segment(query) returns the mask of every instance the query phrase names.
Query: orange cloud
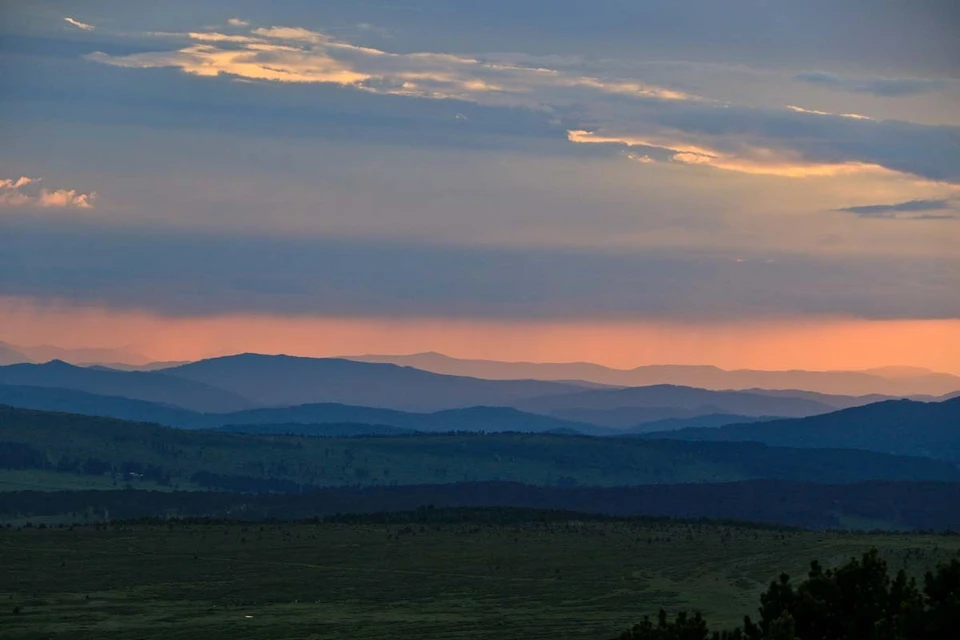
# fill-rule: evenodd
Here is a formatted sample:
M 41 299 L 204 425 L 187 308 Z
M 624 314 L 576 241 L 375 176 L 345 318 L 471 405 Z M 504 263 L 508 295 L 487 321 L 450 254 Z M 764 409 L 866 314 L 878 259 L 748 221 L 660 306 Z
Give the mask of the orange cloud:
M 646 320 L 603 322 L 457 320 L 445 318 L 394 319 L 386 318 L 287 317 L 245 314 L 204 317 L 166 317 L 142 311 L 123 311 L 97 307 L 83 307 L 18 298 L 0 298 L 0 339 L 16 344 L 54 343 L 63 346 L 130 346 L 156 360 L 190 359 L 246 351 L 325 356 L 371 353 L 409 353 L 436 350 L 458 357 L 542 361 L 590 361 L 622 368 L 648 364 L 712 364 L 727 368 L 793 369 L 857 369 L 890 365 L 920 366 L 960 374 L 960 319 L 871 321 L 848 318 L 812 318 L 733 323 L 684 323 Z
M 899 172 L 893 171 L 876 164 L 849 161 L 829 163 L 807 161 L 790 150 L 741 145 L 737 153 L 724 152 L 704 145 L 683 140 L 679 132 L 675 137 L 663 136 L 635 136 L 605 135 L 583 130 L 570 130 L 567 138 L 572 142 L 582 144 L 605 144 L 620 145 L 628 148 L 645 147 L 663 150 L 668 153 L 671 161 L 686 165 L 706 166 L 718 169 L 749 174 L 796 178 L 807 177 L 824 177 L 864 173 L 898 176 Z M 637 154 L 627 154 L 633 160 Z
M 40 181 L 40 178 L 32 178 L 28 176 L 21 176 L 17 179 L 0 179 L 0 206 L 19 207 L 64 208 L 92 209 L 96 193 L 81 193 L 74 189 L 63 189 L 49 190 L 43 187 L 37 191 L 29 191 L 30 186 Z

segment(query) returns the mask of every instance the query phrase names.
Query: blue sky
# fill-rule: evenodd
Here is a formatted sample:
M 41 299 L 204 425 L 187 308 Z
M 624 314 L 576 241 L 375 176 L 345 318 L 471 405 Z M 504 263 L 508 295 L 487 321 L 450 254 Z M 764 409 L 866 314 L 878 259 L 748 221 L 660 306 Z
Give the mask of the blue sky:
M 240 313 L 284 317 L 442 318 L 530 322 L 816 323 L 836 320 L 958 322 L 960 315 L 960 72 L 959 11 L 952 2 L 731 0 L 442 2 L 167 2 L 155 5 L 91 0 L 6 3 L 0 11 L 0 226 L 1 309 L 95 307 L 104 312 L 202 318 Z M 23 339 L 53 339 L 23 330 Z

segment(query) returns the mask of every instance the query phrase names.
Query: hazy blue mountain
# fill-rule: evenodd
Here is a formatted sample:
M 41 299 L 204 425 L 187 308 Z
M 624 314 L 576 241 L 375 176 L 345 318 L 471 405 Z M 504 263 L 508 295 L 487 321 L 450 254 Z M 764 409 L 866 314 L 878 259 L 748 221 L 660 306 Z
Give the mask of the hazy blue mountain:
M 186 364 L 188 364 L 193 361 L 160 361 L 156 362 L 150 362 L 142 364 L 130 364 L 114 362 L 105 362 L 88 365 L 92 368 L 101 368 L 122 371 L 156 371 Z
M 326 424 L 347 423 L 390 426 L 425 432 L 470 431 L 489 431 L 554 432 L 560 430 L 582 433 L 609 433 L 593 425 L 527 413 L 512 408 L 496 407 L 472 407 L 428 413 L 414 413 L 371 407 L 362 407 L 331 403 L 323 403 L 281 408 L 261 408 L 217 416 L 209 415 L 205 419 L 232 425 L 248 425 L 282 423 L 291 424 Z
M 847 448 L 906 455 L 918 455 L 960 463 L 960 397 L 942 402 L 926 403 L 907 400 L 887 401 L 807 418 L 732 425 L 709 429 L 688 429 L 650 433 L 647 437 L 707 441 L 755 441 L 770 445 L 809 448 Z
M 835 409 L 827 404 L 803 398 L 770 396 L 751 392 L 731 391 L 716 391 L 669 385 L 657 385 L 648 387 L 583 391 L 535 398 L 517 402 L 513 405 L 522 410 L 572 419 L 577 419 L 610 426 L 634 425 L 656 419 L 679 418 L 719 413 L 731 413 L 752 416 L 767 416 L 772 415 L 799 417 L 827 413 Z M 688 411 L 688 415 L 665 413 L 665 409 Z M 610 415 L 616 416 L 617 424 L 611 424 Z M 662 415 L 657 415 L 649 409 L 657 409 Z M 643 409 L 633 413 L 629 409 Z
M 372 436 L 391 436 L 418 433 L 413 430 L 384 425 L 345 423 L 302 424 L 295 423 L 269 424 L 227 425 L 216 427 L 215 431 L 234 433 L 266 435 L 285 435 L 315 437 L 349 437 Z
M 262 406 L 287 406 L 314 403 L 336 403 L 414 411 L 428 411 L 484 405 L 489 406 L 510 406 L 520 399 L 551 394 L 567 393 L 581 388 L 571 384 L 530 380 L 493 381 L 474 378 L 447 376 L 396 365 L 363 363 L 340 359 L 245 354 L 211 359 L 162 370 L 160 373 L 222 388 L 249 399 Z
M 153 422 L 173 427 L 194 428 L 203 426 L 203 414 L 175 406 L 116 396 L 99 395 L 77 390 L 51 387 L 0 385 L 0 404 L 29 409 L 107 417 L 142 422 Z
M 70 389 L 43 387 L 0 385 L 0 404 L 22 408 L 116 418 L 190 429 L 217 428 L 225 426 L 296 424 L 303 425 L 358 424 L 382 426 L 410 431 L 506 431 L 607 434 L 612 432 L 593 425 L 522 412 L 516 409 L 499 407 L 475 407 L 442 411 L 434 413 L 410 413 L 396 410 L 328 403 L 271 408 L 261 408 L 228 413 L 201 413 L 173 406 L 121 397 L 97 395 Z
M 30 362 L 30 359 L 12 345 L 0 341 L 0 366 L 26 362 Z
M 629 406 L 610 409 L 572 408 L 551 410 L 545 413 L 553 417 L 599 425 L 608 428 L 623 431 L 630 430 L 639 425 L 660 420 L 693 418 L 703 415 L 709 415 L 712 409 L 708 407 L 701 407 L 697 409 L 690 409 L 678 407 L 662 406 L 638 407 Z
M 53 361 L 43 364 L 18 364 L 0 367 L 0 385 L 51 387 L 81 391 L 100 395 L 120 397 L 172 405 L 197 411 L 229 411 L 249 408 L 253 404 L 237 394 L 203 383 L 154 372 L 125 372 L 106 369 L 78 367 L 61 361 Z
M 712 366 L 666 365 L 645 366 L 629 369 L 617 369 L 591 363 L 541 363 L 459 359 L 432 352 L 409 355 L 375 355 L 347 356 L 353 360 L 368 362 L 385 362 L 414 367 L 438 373 L 496 379 L 582 380 L 615 386 L 632 387 L 668 384 L 717 390 L 744 389 L 793 389 L 853 396 L 880 394 L 891 396 L 940 395 L 960 390 L 960 376 L 934 372 L 924 369 L 900 367 L 888 367 L 863 371 L 801 371 L 726 370 Z
M 642 435 L 655 432 L 695 428 L 715 428 L 733 424 L 744 424 L 769 421 L 778 419 L 778 417 L 770 416 L 755 417 L 733 414 L 708 414 L 684 418 L 670 418 L 639 424 L 629 429 L 627 435 Z

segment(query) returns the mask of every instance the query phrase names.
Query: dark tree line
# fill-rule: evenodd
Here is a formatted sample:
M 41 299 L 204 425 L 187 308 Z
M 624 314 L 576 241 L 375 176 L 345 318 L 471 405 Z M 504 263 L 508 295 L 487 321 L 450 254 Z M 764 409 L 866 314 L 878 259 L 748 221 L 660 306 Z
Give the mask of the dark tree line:
M 813 562 L 807 578 L 795 587 L 788 575 L 783 574 L 761 595 L 758 619 L 745 618 L 743 626 L 731 630 L 710 632 L 706 621 L 701 614 L 682 611 L 672 619 L 661 609 L 655 622 L 648 617 L 620 635 L 620 640 L 946 640 L 955 638 L 960 630 L 960 560 L 954 559 L 925 574 L 922 587 L 901 570 L 891 578 L 886 563 L 875 549 L 835 569 L 825 569 L 817 562 Z
M 0 442 L 0 469 L 9 469 L 24 470 L 28 469 L 51 470 L 88 475 L 113 475 L 127 478 L 147 479 L 162 484 L 170 484 L 170 472 L 156 465 L 146 464 L 136 461 L 125 461 L 115 464 L 109 461 L 90 456 L 77 456 L 63 455 L 53 464 L 44 452 L 25 444 L 13 442 Z

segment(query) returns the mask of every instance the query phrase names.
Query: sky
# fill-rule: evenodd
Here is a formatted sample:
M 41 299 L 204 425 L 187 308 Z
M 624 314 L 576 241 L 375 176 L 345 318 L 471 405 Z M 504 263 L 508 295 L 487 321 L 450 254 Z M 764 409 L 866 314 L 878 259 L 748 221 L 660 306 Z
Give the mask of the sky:
M 439 351 L 455 356 L 512 360 L 591 361 L 617 366 L 672 363 L 779 369 L 844 369 L 907 364 L 960 373 L 960 42 L 960 7 L 950 0 L 592 0 L 429 0 L 128 3 L 112 0 L 13 0 L 0 4 L 0 340 L 17 344 L 128 348 L 156 360 L 179 360 L 243 351 L 318 355 Z

